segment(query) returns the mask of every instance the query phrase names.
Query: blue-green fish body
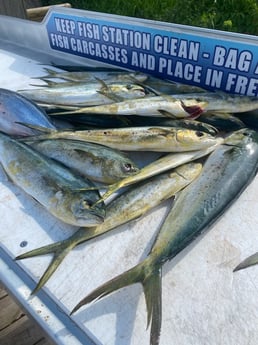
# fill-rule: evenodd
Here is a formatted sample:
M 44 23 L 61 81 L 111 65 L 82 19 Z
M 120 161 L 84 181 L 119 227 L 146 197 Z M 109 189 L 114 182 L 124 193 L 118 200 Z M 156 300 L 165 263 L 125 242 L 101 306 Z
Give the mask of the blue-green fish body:
M 12 181 L 16 185 L 29 195 L 35 199 L 53 215 L 67 224 L 78 226 L 94 226 L 103 222 L 105 214 L 105 208 L 103 203 L 98 203 L 95 207 L 94 204 L 100 199 L 100 195 L 97 190 L 93 190 L 94 186 L 90 181 L 75 174 L 57 162 L 39 153 L 24 143 L 17 141 L 0 132 L 0 163 L 7 175 Z
M 103 145 L 76 140 L 68 139 L 56 139 L 25 141 L 26 142 L 35 149 L 45 155 L 60 162 L 69 168 L 92 180 L 107 184 L 114 183 L 124 178 L 135 174 L 139 170 L 135 163 L 124 153 L 118 150 L 113 149 Z
M 182 191 L 176 199 L 172 208 L 165 221 L 147 258 L 136 266 L 99 287 L 78 303 L 72 312 L 76 311 L 83 305 L 107 295 L 123 287 L 137 282 L 143 285 L 147 307 L 148 317 L 148 325 L 151 324 L 151 345 L 158 345 L 159 341 L 161 325 L 161 310 L 162 306 L 161 295 L 161 283 L 162 265 L 167 261 L 172 259 L 199 235 L 210 227 L 213 222 L 219 218 L 250 182 L 257 172 L 258 162 L 258 138 L 256 132 L 248 130 L 241 130 L 234 134 L 214 151 L 208 158 L 199 177 Z

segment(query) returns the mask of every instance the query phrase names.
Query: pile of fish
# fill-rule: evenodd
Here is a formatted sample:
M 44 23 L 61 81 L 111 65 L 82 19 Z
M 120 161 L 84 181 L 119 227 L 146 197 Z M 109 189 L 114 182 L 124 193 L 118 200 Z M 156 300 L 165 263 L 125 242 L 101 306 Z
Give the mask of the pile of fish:
M 257 120 L 258 98 L 253 98 L 207 92 L 198 88 L 161 80 L 138 73 L 113 70 L 89 70 L 77 71 L 62 67 L 58 69 L 46 68 L 46 75 L 40 78 L 44 84 L 16 92 L 0 88 L 0 163 L 11 180 L 61 221 L 79 227 L 70 238 L 31 251 L 18 256 L 17 260 L 52 253 L 53 259 L 36 286 L 33 293 L 42 288 L 72 249 L 79 244 L 104 234 L 120 225 L 136 219 L 165 200 L 174 197 L 172 205 L 146 258 L 133 268 L 105 283 L 80 301 L 73 309 L 72 314 L 83 306 L 126 286 L 136 283 L 142 284 L 147 306 L 147 323 L 150 327 L 150 345 L 158 345 L 161 331 L 162 300 L 161 295 L 162 265 L 173 258 L 195 239 L 198 235 L 209 229 L 215 220 L 219 218 L 245 189 L 256 175 L 258 167 L 258 145 Z M 150 151 L 160 155 L 140 169 L 127 152 Z M 256 254 L 236 268 L 236 270 L 256 264 L 258 259 Z

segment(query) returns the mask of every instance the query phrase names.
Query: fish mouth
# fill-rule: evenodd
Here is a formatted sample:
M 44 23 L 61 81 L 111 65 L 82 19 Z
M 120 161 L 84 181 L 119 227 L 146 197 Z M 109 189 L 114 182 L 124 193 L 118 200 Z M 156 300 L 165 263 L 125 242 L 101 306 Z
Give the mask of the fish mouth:
M 87 227 L 96 226 L 104 222 L 105 216 L 101 214 L 98 214 L 94 212 L 91 212 L 89 216 L 87 218 L 87 215 L 83 216 L 80 216 L 76 217 L 76 220 L 79 226 L 83 226 Z
M 99 206 L 99 204 L 89 203 L 89 201 L 85 202 L 85 201 L 73 204 L 71 209 L 74 219 L 80 227 L 81 226 L 96 226 L 102 223 L 103 223 L 106 214 L 105 207 L 101 202 Z

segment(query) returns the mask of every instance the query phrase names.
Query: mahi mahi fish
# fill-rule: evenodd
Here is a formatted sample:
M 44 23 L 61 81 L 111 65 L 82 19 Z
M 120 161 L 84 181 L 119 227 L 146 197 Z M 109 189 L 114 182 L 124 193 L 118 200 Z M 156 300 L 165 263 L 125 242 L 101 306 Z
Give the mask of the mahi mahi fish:
M 57 83 L 49 87 L 44 86 L 37 88 L 20 90 L 17 92 L 39 104 L 53 105 L 57 107 L 67 106 L 76 108 L 79 107 L 102 105 L 113 103 L 115 101 L 122 101 L 128 99 L 135 99 L 145 97 L 146 93 L 144 87 L 131 83 L 116 83 L 106 84 L 100 80 L 95 80 L 95 82 L 87 83 Z
M 66 166 L 94 181 L 96 181 L 107 184 L 115 183 L 123 178 L 133 175 L 139 170 L 135 163 L 124 153 L 118 150 L 113 149 L 103 145 L 78 140 L 66 139 L 56 139 L 36 140 L 30 141 L 25 138 L 23 141 L 31 146 L 38 151 L 45 155 L 62 163 Z
M 228 208 L 256 175 L 258 164 L 258 133 L 245 129 L 234 133 L 225 144 L 220 145 L 208 158 L 199 177 L 183 190 L 176 199 L 171 210 L 163 224 L 147 257 L 137 265 L 100 286 L 79 302 L 72 310 L 72 314 L 84 305 L 108 295 L 116 290 L 135 283 L 141 283 L 144 291 L 148 315 L 146 324 L 151 325 L 150 336 L 150 345 L 159 345 L 161 326 L 162 305 L 161 290 L 162 267 L 164 263 L 172 259 L 199 235 L 210 227 Z
M 118 115 L 163 116 L 160 110 L 166 111 L 166 112 L 171 114 L 171 117 L 182 118 L 188 117 L 191 118 L 195 118 L 204 112 L 207 102 L 199 99 L 195 94 L 193 98 L 189 97 L 188 96 L 186 100 L 181 94 L 179 99 L 176 95 L 170 95 L 154 96 L 135 99 L 127 100 L 120 102 L 115 102 L 111 104 L 105 105 L 99 105 L 91 107 L 85 107 L 72 111 L 63 111 L 55 114 L 55 115 L 72 114 L 77 115 L 75 114 L 81 113 Z
M 128 151 L 145 151 L 168 152 L 181 152 L 199 150 L 204 149 L 217 143 L 217 138 L 205 132 L 183 128 L 159 126 L 143 126 L 141 127 L 115 128 L 108 129 L 86 130 L 79 131 L 55 130 L 41 129 L 47 134 L 43 134 L 35 136 L 35 140 L 49 139 L 58 138 L 80 140 L 94 143 L 103 144 L 112 148 Z M 40 126 L 31 126 L 34 128 L 41 130 Z M 33 136 L 28 139 L 33 140 Z
M 44 68 L 44 70 L 47 74 L 43 76 L 38 78 L 43 80 L 55 78 L 62 79 L 67 81 L 80 82 L 94 82 L 98 79 L 102 80 L 109 83 L 114 82 L 130 82 L 134 81 L 143 82 L 147 80 L 148 76 L 145 74 L 137 72 L 130 72 L 119 70 L 114 71 L 112 70 L 105 70 L 73 71 L 65 71 L 61 70 L 57 71 L 49 68 Z
M 52 214 L 59 219 L 66 223 L 77 226 L 94 226 L 103 222 L 105 214 L 105 208 L 103 202 L 93 205 L 100 199 L 100 195 L 97 190 L 91 190 L 95 186 L 90 181 L 71 172 L 61 164 L 53 160 L 42 155 L 24 143 L 19 142 L 0 132 L 0 162 L 4 170 L 13 183 L 18 186 L 28 194 L 34 198 Z
M 121 225 L 138 218 L 165 200 L 169 198 L 190 183 L 200 174 L 202 167 L 201 163 L 188 163 L 173 170 L 150 179 L 122 194 L 107 205 L 105 221 L 97 227 L 86 229 L 82 227 L 69 238 L 65 240 L 39 248 L 23 254 L 15 259 L 22 259 L 39 255 L 54 253 L 52 261 L 41 278 L 33 292 L 34 293 L 40 289 L 48 280 L 55 271 L 67 254 L 76 246 L 81 243 L 101 235 Z

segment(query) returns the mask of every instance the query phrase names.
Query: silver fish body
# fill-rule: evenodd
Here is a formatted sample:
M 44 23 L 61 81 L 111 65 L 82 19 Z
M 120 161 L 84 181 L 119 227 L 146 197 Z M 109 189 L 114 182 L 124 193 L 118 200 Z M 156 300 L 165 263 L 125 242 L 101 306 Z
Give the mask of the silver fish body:
M 100 196 L 97 190 L 86 190 L 95 186 L 92 183 L 72 173 L 62 165 L 42 155 L 25 144 L 17 141 L 4 134 L 0 133 L 0 162 L 8 177 L 19 187 L 36 200 L 52 214 L 59 219 L 66 223 L 77 226 L 93 226 L 99 224 L 103 221 L 105 214 L 105 208 L 102 202 L 92 206 L 99 200 Z
M 67 81 L 78 82 L 94 82 L 98 79 L 102 80 L 109 83 L 120 82 L 130 82 L 134 81 L 143 82 L 147 80 L 148 76 L 145 74 L 136 72 L 116 71 L 65 71 L 59 70 L 61 71 L 55 71 L 49 68 L 43 68 L 47 74 L 39 78 L 44 80 L 47 79 L 57 78 L 62 79 Z
M 159 261 L 163 262 L 171 259 L 202 232 L 208 228 L 216 219 L 222 215 L 252 180 L 256 174 L 258 167 L 258 133 L 247 129 L 243 129 L 236 132 L 226 138 L 224 143 L 211 153 L 204 165 L 201 175 L 179 195 L 171 211 L 164 224 L 156 242 L 153 247 L 150 255 L 157 256 L 160 254 Z M 167 252 L 163 251 L 166 246 Z
M 126 115 L 155 116 L 165 116 L 159 111 L 161 110 L 171 114 L 171 117 L 182 118 L 195 118 L 199 116 L 205 109 L 207 102 L 199 99 L 195 93 L 194 97 L 190 97 L 184 98 L 184 95 L 180 95 L 179 99 L 176 95 L 170 95 L 154 96 L 135 99 L 120 101 L 122 102 L 114 102 L 111 104 L 103 105 L 99 105 L 91 107 L 84 107 L 80 109 L 73 111 L 69 111 L 57 113 L 55 115 L 71 114 L 75 115 L 79 113 L 92 114 Z
M 13 91 L 5 89 L 0 89 L 0 129 L 1 131 L 11 135 L 22 136 L 33 135 L 36 131 L 28 127 L 23 126 L 18 122 L 22 122 L 26 123 L 54 129 L 56 128 L 51 122 L 49 118 L 46 113 L 35 104 L 25 97 Z
M 125 154 L 120 151 L 102 145 L 83 141 L 68 139 L 48 139 L 44 140 L 24 141 L 35 149 L 45 155 L 60 162 L 82 175 L 92 180 L 107 184 L 114 183 L 121 179 L 135 174 L 139 170 L 135 163 Z
M 184 99 L 182 100 L 196 98 L 201 102 L 205 102 L 206 104 L 204 112 L 230 113 L 240 113 L 254 110 L 258 108 L 258 97 L 252 97 L 237 95 L 226 94 L 213 92 L 207 92 L 205 93 L 197 93 L 178 95 L 174 95 L 179 99 Z
M 109 186 L 106 191 L 102 196 L 102 200 L 105 200 L 115 192 L 122 188 L 136 183 L 142 181 L 151 177 L 162 173 L 171 169 L 198 159 L 202 157 L 206 156 L 214 150 L 219 145 L 223 142 L 223 138 L 217 138 L 216 144 L 207 148 L 203 150 L 193 151 L 178 153 L 170 153 L 163 156 L 140 169 L 136 174 L 127 177 Z
M 66 106 L 80 107 L 87 106 L 103 105 L 113 103 L 115 101 L 127 99 L 135 99 L 145 97 L 146 93 L 144 88 L 139 85 L 131 83 L 114 83 L 106 85 L 99 81 L 95 80 L 95 82 L 87 83 L 77 83 L 71 84 L 61 83 L 56 85 L 56 87 L 44 87 L 32 89 L 19 90 L 20 94 L 40 104 L 52 105 L 56 105 L 57 107 Z

